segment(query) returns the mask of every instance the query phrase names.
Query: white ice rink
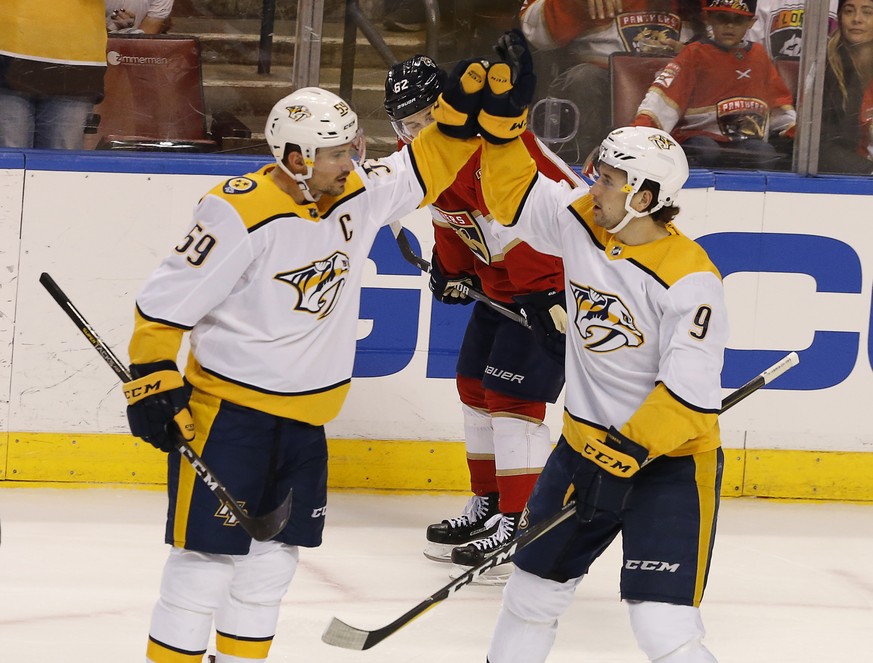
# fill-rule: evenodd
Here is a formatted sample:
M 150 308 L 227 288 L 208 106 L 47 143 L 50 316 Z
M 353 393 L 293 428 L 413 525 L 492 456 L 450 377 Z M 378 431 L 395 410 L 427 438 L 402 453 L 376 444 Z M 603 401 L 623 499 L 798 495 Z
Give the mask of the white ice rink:
M 162 542 L 165 498 L 162 492 L 97 488 L 73 490 L 0 487 L 0 663 L 123 663 L 143 661 L 149 618 L 167 548 Z M 873 504 L 791 503 L 749 499 L 723 500 L 713 569 L 703 608 L 708 646 L 722 663 L 873 663 Z M 331 493 L 324 546 L 302 550 L 300 567 L 285 600 L 270 660 L 278 662 L 483 663 L 500 599 L 500 588 L 469 586 L 367 652 L 346 651 L 323 644 L 319 636 L 332 616 L 367 629 L 385 626 L 448 582 L 447 567 L 427 560 L 421 553 L 425 525 L 459 512 L 467 498 L 461 494 L 428 496 Z M 616 541 L 581 584 L 574 603 L 562 621 L 549 663 L 643 663 L 645 659 L 635 646 L 617 590 L 620 552 Z

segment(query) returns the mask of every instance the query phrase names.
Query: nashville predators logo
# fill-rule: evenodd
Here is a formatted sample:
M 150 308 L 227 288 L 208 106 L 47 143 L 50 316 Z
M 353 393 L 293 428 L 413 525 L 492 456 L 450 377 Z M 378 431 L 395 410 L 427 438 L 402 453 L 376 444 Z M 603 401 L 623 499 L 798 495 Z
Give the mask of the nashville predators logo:
M 649 140 L 659 149 L 664 150 L 668 150 L 676 146 L 676 143 L 668 137 L 659 134 L 649 136 Z
M 296 122 L 311 117 L 312 115 L 311 111 L 306 106 L 300 105 L 293 105 L 285 108 L 289 114 L 290 119 Z
M 304 268 L 278 274 L 274 278 L 284 281 L 292 285 L 298 293 L 298 301 L 294 308 L 298 310 L 318 314 L 319 319 L 325 318 L 335 309 L 346 280 L 346 275 L 349 271 L 350 263 L 348 256 L 341 252 L 337 252 L 327 258 L 317 261 Z
M 636 347 L 642 345 L 644 341 L 643 334 L 636 328 L 633 317 L 621 300 L 615 295 L 599 292 L 589 287 L 571 283 L 571 289 L 575 300 L 577 312 L 575 322 L 577 329 L 586 341 L 585 348 L 594 352 L 608 352 L 625 347 Z
M 226 503 L 222 502 L 220 506 L 214 515 L 217 518 L 223 519 L 224 521 L 223 525 L 229 527 L 234 527 L 240 522 L 229 508 Z M 245 506 L 245 502 L 238 502 L 239 506 L 243 507 Z M 245 511 L 244 507 L 242 511 Z

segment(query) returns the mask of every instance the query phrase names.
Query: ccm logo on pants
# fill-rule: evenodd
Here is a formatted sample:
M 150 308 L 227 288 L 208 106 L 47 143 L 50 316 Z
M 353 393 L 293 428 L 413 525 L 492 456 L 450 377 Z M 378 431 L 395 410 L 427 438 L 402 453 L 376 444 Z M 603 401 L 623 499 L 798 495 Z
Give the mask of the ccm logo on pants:
M 673 573 L 679 569 L 680 565 L 679 563 L 672 564 L 667 562 L 660 561 L 640 560 L 626 560 L 625 565 L 625 569 L 631 570 L 654 571 L 658 572 L 667 571 Z

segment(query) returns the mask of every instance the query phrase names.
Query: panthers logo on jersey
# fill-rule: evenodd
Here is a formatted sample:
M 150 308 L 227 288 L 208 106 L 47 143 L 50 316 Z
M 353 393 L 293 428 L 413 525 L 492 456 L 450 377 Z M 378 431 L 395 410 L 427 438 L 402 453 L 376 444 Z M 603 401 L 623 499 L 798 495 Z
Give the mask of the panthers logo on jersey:
M 315 262 L 306 267 L 275 275 L 276 279 L 284 281 L 292 285 L 298 293 L 298 301 L 294 309 L 317 314 L 319 319 L 324 318 L 332 312 L 336 306 L 346 281 L 346 275 L 349 271 L 350 265 L 349 256 L 339 251 L 329 257 Z
M 582 286 L 571 282 L 571 288 L 577 310 L 575 324 L 582 337 L 586 341 L 585 348 L 594 352 L 608 352 L 625 347 L 636 347 L 642 345 L 644 341 L 643 334 L 636 328 L 633 317 L 622 301 L 616 295 L 599 292 L 587 286 Z

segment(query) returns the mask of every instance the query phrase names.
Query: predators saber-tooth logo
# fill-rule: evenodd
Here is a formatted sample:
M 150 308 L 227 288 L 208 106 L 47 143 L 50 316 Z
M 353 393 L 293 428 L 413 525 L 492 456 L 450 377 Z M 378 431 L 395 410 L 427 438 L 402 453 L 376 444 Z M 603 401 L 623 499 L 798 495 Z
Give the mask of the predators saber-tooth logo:
M 320 320 L 330 314 L 336 306 L 346 281 L 346 275 L 349 271 L 350 265 L 349 256 L 339 251 L 325 259 L 316 261 L 306 267 L 278 274 L 274 278 L 288 283 L 293 286 L 299 295 L 295 310 L 317 313 Z
M 585 348 L 595 352 L 608 352 L 625 347 L 636 347 L 642 345 L 644 341 L 643 334 L 636 328 L 633 316 L 617 295 L 599 292 L 590 287 L 571 283 L 571 290 L 576 304 L 577 314 L 574 322 L 582 338 L 586 340 Z

